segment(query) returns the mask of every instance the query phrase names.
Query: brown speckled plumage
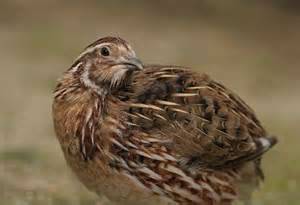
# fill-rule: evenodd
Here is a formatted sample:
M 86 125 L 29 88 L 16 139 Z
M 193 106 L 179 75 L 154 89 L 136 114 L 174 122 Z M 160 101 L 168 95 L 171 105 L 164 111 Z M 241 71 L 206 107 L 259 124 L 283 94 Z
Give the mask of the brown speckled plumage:
M 91 190 L 121 204 L 152 204 L 156 203 L 167 204 L 200 204 L 207 205 L 230 204 L 237 198 L 243 198 L 247 200 L 262 174 L 260 167 L 261 155 L 276 143 L 276 139 L 269 136 L 256 117 L 252 109 L 235 94 L 219 83 L 211 79 L 208 75 L 194 72 L 186 67 L 151 65 L 142 67 L 130 46 L 122 39 L 110 37 L 101 39 L 87 47 L 72 66 L 59 81 L 55 91 L 55 99 L 53 105 L 53 113 L 55 129 L 67 162 L 83 183 Z M 108 47 L 109 55 L 102 51 L 103 47 Z

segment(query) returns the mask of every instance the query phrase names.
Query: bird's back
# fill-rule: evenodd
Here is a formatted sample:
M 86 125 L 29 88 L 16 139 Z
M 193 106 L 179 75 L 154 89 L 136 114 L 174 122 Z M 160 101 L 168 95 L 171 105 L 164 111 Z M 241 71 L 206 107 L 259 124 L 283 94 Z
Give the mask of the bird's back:
M 123 123 L 130 131 L 126 133 L 125 141 L 118 141 L 120 151 L 126 153 L 124 160 L 130 165 L 130 160 L 133 160 L 133 164 L 139 168 L 135 173 L 137 180 L 158 194 L 166 195 L 180 202 L 189 199 L 191 203 L 206 192 L 209 193 L 202 198 L 208 198 L 217 203 L 233 200 L 240 191 L 237 185 L 237 181 L 257 181 L 261 174 L 260 165 L 261 155 L 277 142 L 274 137 L 269 137 L 251 108 L 241 99 L 231 91 L 205 74 L 200 74 L 183 67 L 150 65 L 133 75 L 131 83 L 119 95 L 123 105 L 124 115 Z M 243 172 L 249 173 L 246 176 L 254 179 L 241 179 Z
M 138 125 L 135 129 L 139 130 L 152 135 L 158 132 L 168 138 L 172 139 L 177 153 L 183 156 L 190 157 L 192 161 L 186 161 L 191 165 L 214 168 L 234 167 L 246 161 L 253 160 L 259 157 L 276 142 L 275 138 L 269 136 L 257 118 L 254 112 L 241 98 L 221 84 L 213 80 L 207 75 L 194 72 L 187 68 L 172 66 L 148 66 L 144 70 L 139 72 L 134 75 L 132 81 L 124 98 L 128 109 L 129 116 L 129 120 L 133 123 Z

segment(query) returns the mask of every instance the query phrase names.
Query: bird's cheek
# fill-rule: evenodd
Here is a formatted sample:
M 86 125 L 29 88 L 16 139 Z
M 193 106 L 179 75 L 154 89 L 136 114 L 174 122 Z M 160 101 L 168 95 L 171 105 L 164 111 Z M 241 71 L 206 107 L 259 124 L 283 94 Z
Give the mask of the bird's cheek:
M 111 86 L 113 87 L 117 87 L 123 84 L 123 83 L 126 79 L 129 74 L 127 69 L 117 69 L 119 70 L 115 71 L 111 79 Z
M 91 78 L 93 78 L 95 81 L 102 80 L 108 77 L 110 72 L 108 71 L 110 70 L 108 66 L 98 64 L 94 63 L 92 67 L 91 67 L 89 71 Z

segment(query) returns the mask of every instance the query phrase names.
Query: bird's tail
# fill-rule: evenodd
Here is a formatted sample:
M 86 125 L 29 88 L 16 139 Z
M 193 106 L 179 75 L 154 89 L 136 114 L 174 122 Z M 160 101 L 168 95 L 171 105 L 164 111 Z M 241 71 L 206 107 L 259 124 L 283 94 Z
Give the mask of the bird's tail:
M 258 146 L 260 146 L 261 150 L 260 148 L 260 153 L 262 154 L 267 151 L 274 146 L 278 142 L 277 137 L 273 136 L 268 136 L 270 137 L 266 137 L 258 138 L 257 141 L 256 140 Z

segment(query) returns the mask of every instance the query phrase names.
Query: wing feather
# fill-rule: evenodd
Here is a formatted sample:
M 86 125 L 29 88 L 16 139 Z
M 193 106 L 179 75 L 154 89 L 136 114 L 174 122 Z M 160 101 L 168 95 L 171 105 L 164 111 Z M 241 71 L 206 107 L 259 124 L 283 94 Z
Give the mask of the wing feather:
M 192 164 L 200 166 L 214 167 L 235 166 L 241 163 L 258 158 L 276 142 L 273 138 L 269 138 L 265 130 L 251 108 L 238 96 L 221 84 L 211 79 L 208 75 L 196 73 L 186 68 L 174 66 L 156 66 L 152 65 L 146 66 L 144 70 L 134 74 L 129 90 L 126 94 L 128 100 L 126 103 L 128 109 L 130 123 L 138 125 L 134 128 L 150 135 L 163 135 L 172 140 L 172 149 L 182 157 L 190 160 L 183 160 L 188 164 Z M 130 117 L 132 115 L 136 117 Z

